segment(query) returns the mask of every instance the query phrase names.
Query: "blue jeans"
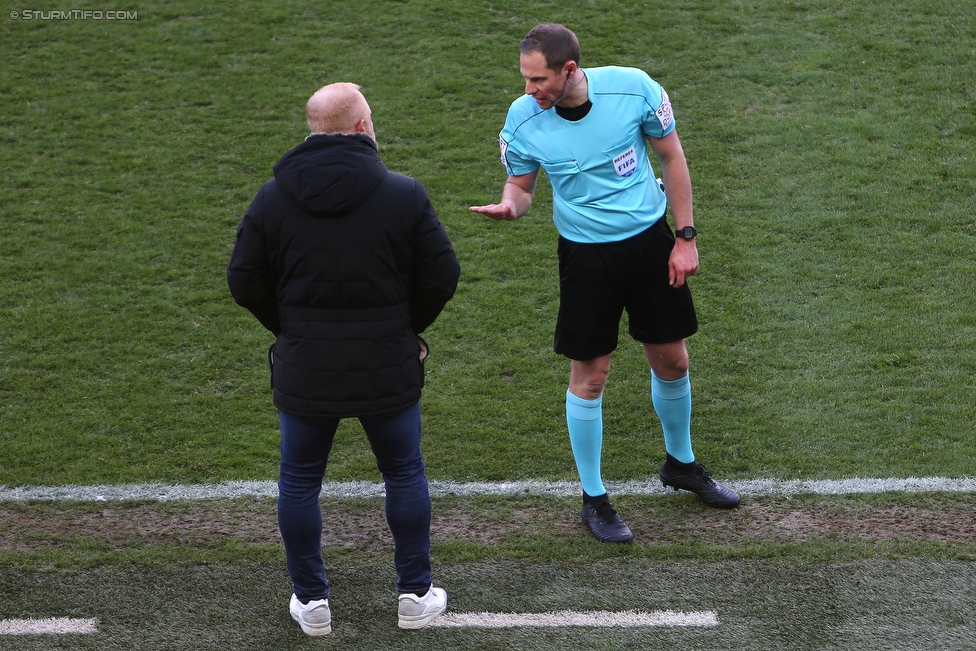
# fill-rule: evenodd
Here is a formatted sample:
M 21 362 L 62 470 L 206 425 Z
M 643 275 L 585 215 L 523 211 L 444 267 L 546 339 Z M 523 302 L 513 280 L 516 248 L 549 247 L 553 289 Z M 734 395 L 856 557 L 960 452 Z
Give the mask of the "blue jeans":
M 281 454 L 278 507 L 278 521 L 285 548 L 288 568 L 297 598 L 304 603 L 312 600 L 328 598 L 331 590 L 325 573 L 321 550 L 323 520 L 319 497 L 329 455 L 340 418 L 303 418 L 279 411 L 281 427 Z M 359 417 L 385 483 L 386 518 L 394 539 L 398 592 L 425 595 L 431 584 L 430 557 L 430 534 L 431 506 L 425 467 L 420 448 L 421 432 L 420 406 L 417 402 L 399 413 Z

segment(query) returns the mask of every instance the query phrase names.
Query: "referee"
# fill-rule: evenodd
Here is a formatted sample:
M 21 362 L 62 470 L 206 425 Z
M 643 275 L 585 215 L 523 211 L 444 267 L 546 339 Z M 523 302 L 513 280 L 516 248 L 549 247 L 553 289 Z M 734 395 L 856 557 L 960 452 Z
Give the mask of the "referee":
M 691 443 L 691 390 L 685 338 L 697 332 L 698 324 L 687 279 L 697 273 L 699 264 L 693 215 L 691 181 L 666 91 L 642 70 L 618 67 L 580 68 L 580 45 L 574 33 L 562 25 L 546 23 L 534 27 L 520 44 L 520 69 L 525 81 L 525 94 L 512 103 L 499 139 L 501 158 L 508 174 L 500 203 L 470 208 L 495 220 L 514 220 L 526 214 L 531 207 L 540 166 L 545 171 L 553 191 L 553 217 L 559 236 L 560 302 L 553 349 L 572 360 L 565 408 L 570 440 L 583 491 L 582 519 L 599 541 L 624 543 L 633 540 L 631 531 L 612 506 L 601 478 L 602 398 L 624 308 L 628 311 L 631 337 L 642 343 L 650 366 L 652 403 L 662 423 L 667 456 L 659 474 L 664 485 L 694 492 L 710 507 L 735 508 L 740 496 L 718 482 L 696 460 Z M 661 164 L 663 187 L 656 180 L 648 155 L 648 144 Z M 664 214 L 670 204 L 675 227 L 672 232 Z

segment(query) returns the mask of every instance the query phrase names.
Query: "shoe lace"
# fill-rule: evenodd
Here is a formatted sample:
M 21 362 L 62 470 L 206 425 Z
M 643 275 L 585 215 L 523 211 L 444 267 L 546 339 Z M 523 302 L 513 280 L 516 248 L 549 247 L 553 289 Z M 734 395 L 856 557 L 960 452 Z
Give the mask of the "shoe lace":
M 617 515 L 616 511 L 608 500 L 605 500 L 595 505 L 596 512 L 599 518 L 605 522 L 612 522 Z
M 714 485 L 715 483 L 710 472 L 706 469 L 704 465 L 698 463 L 697 473 L 710 485 Z

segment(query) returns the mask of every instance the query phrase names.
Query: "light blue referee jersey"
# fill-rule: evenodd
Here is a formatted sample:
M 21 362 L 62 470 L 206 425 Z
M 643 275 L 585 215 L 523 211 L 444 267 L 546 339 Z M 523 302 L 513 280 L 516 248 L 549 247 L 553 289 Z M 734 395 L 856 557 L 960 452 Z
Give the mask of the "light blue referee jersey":
M 554 107 L 543 111 L 529 94 L 512 102 L 500 139 L 501 159 L 510 175 L 524 175 L 543 167 L 553 189 L 553 219 L 560 235 L 573 242 L 596 243 L 619 241 L 642 232 L 664 215 L 667 199 L 656 181 L 648 156 L 645 135 L 660 138 L 671 132 L 675 126 L 669 98 L 663 88 L 642 70 L 622 67 L 584 69 L 588 83 L 588 96 L 593 105 L 588 114 L 578 122 L 561 119 Z

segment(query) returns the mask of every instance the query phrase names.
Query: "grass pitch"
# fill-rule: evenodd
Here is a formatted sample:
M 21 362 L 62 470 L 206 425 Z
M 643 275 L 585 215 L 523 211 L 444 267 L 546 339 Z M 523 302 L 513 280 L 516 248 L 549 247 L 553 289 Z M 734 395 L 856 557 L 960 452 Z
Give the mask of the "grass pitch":
M 496 200 L 504 179 L 495 144 L 508 105 L 523 89 L 517 65 L 517 42 L 538 21 L 564 22 L 581 36 L 584 64 L 643 67 L 669 91 L 692 174 L 703 269 L 692 282 L 702 328 L 691 341 L 695 450 L 720 479 L 973 476 L 976 454 L 976 325 L 971 260 L 976 243 L 976 170 L 972 156 L 976 18 L 970 5 L 942 0 L 663 2 L 455 2 L 378 0 L 363 8 L 347 3 L 155 3 L 140 5 L 138 21 L 0 19 L 4 56 L 0 91 L 0 486 L 275 479 L 278 435 L 263 362 L 270 335 L 230 300 L 223 274 L 240 217 L 275 161 L 305 136 L 303 102 L 319 86 L 336 81 L 359 82 L 372 106 L 382 156 L 390 168 L 422 180 L 455 244 L 464 271 L 458 294 L 426 337 L 433 347 L 424 402 L 425 450 L 431 478 L 460 481 L 576 478 L 562 414 L 567 364 L 550 351 L 556 304 L 555 237 L 544 179 L 530 216 L 500 225 L 470 214 L 467 207 Z M 882 543 L 833 539 L 824 532 L 815 543 L 696 546 L 681 540 L 607 551 L 584 537 L 513 536 L 497 548 L 450 538 L 434 549 L 457 609 L 647 608 L 716 609 L 723 627 L 711 637 L 691 631 L 430 632 L 423 637 L 457 649 L 593 647 L 953 649 L 973 647 L 972 549 L 926 537 Z M 214 540 L 141 546 L 137 535 L 118 544 L 79 534 L 65 549 L 42 526 L 31 532 L 40 549 L 0 553 L 0 617 L 100 617 L 99 636 L 57 640 L 60 648 L 251 648 L 310 647 L 283 609 L 288 595 L 278 546 Z M 664 454 L 640 348 L 625 340 L 615 357 L 605 402 L 604 474 L 609 481 L 652 478 Z M 393 630 L 389 565 L 335 548 L 337 641 L 380 648 L 417 646 Z M 340 430 L 328 479 L 374 481 L 378 477 L 358 425 Z M 827 511 L 851 510 L 872 522 L 898 505 L 828 498 Z M 646 529 L 696 518 L 681 501 L 657 509 Z M 516 521 L 535 511 L 558 523 L 568 505 L 543 503 L 500 511 Z M 0 648 L 50 648 L 51 640 L 4 639 Z M 242 522 L 226 515 L 237 507 L 214 506 L 213 521 Z M 925 531 L 919 499 L 904 511 Z M 241 610 L 228 617 L 227 594 Z
M 464 271 L 457 296 L 429 334 L 433 352 L 424 404 L 427 457 L 432 477 L 447 479 L 564 479 L 575 475 L 561 410 L 568 365 L 550 351 L 556 302 L 555 237 L 544 180 L 531 215 L 511 225 L 468 214 L 467 206 L 497 199 L 504 177 L 495 142 L 507 105 L 523 89 L 517 66 L 517 42 L 537 21 L 563 21 L 581 37 L 584 66 L 615 64 L 643 67 L 669 90 L 694 181 L 703 270 L 692 282 L 703 328 L 691 341 L 695 450 L 722 477 L 963 476 L 974 472 L 976 401 L 971 253 L 976 242 L 971 69 L 975 66 L 973 9 L 948 1 L 839 3 L 616 3 L 611 10 L 590 4 L 385 2 L 360 12 L 347 5 L 149 3 L 136 21 L 0 20 L 7 55 L 0 89 L 3 146 L 0 238 L 0 485 L 164 481 L 202 482 L 275 477 L 277 431 L 262 360 L 271 336 L 229 299 L 223 273 L 240 216 L 278 157 L 304 138 L 303 102 L 320 85 L 344 79 L 359 82 L 373 107 L 382 155 L 390 167 L 424 182 L 458 250 Z M 607 478 L 630 479 L 651 475 L 664 454 L 640 348 L 625 338 L 615 358 L 605 404 Z M 330 479 L 374 478 L 372 460 L 355 424 L 340 435 Z

